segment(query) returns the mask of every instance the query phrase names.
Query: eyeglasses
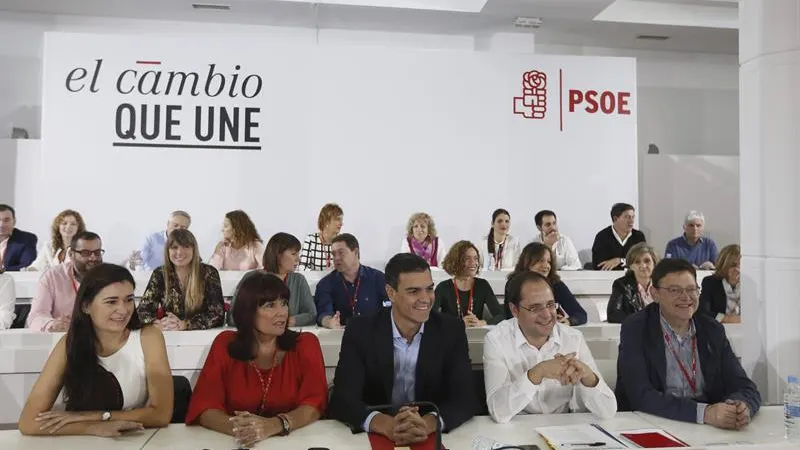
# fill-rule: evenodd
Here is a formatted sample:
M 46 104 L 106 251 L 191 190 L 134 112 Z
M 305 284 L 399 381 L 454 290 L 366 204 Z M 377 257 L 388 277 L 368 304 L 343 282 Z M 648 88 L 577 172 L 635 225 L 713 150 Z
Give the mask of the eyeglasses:
M 698 286 L 685 288 L 677 286 L 670 286 L 665 288 L 660 287 L 656 288 L 668 292 L 670 296 L 677 297 L 681 295 L 685 294 L 690 297 L 695 297 L 699 295 L 701 290 Z
M 79 255 L 84 258 L 88 258 L 92 256 L 93 255 L 97 257 L 101 257 L 105 252 L 105 250 L 101 249 L 97 250 L 73 250 L 74 253 Z
M 519 308 L 524 309 L 534 314 L 540 313 L 546 310 L 555 311 L 558 309 L 558 304 L 554 301 L 550 301 L 545 304 L 536 304 L 530 307 L 527 307 L 522 305 L 518 305 Z

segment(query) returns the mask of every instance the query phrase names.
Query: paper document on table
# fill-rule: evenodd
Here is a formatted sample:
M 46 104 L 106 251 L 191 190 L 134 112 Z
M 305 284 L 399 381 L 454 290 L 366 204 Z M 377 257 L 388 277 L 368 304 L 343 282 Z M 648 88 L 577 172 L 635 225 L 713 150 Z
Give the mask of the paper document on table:
M 601 427 L 591 424 L 577 424 L 575 425 L 540 427 L 534 428 L 552 449 L 557 450 L 600 450 L 623 449 L 630 448 L 606 432 Z

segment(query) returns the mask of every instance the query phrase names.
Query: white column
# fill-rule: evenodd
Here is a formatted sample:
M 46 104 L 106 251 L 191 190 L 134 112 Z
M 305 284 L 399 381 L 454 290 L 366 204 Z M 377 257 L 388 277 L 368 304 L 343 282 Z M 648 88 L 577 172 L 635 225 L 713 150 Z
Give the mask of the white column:
M 766 404 L 781 403 L 787 375 L 800 373 L 800 0 L 740 0 L 740 201 L 742 264 L 743 365 L 757 383 Z

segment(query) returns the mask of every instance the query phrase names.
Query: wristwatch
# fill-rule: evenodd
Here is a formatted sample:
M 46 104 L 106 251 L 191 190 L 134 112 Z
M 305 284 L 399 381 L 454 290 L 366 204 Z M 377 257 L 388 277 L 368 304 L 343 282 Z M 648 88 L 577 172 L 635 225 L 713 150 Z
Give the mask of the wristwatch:
M 280 421 L 281 422 L 282 430 L 279 434 L 279 436 L 284 436 L 288 435 L 291 431 L 291 425 L 288 418 L 285 414 L 278 414 L 277 417 Z
M 110 421 L 111 417 L 111 413 L 110 411 L 106 411 L 101 414 L 101 420 L 104 421 Z

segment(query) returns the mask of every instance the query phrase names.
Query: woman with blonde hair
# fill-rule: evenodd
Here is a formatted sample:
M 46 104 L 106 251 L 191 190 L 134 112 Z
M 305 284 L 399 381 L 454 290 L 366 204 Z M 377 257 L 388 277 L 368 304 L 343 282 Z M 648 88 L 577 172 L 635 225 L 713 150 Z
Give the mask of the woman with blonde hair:
M 400 250 L 401 253 L 412 253 L 423 258 L 431 267 L 439 267 L 444 258 L 444 246 L 438 236 L 435 224 L 431 216 L 423 212 L 419 212 L 411 215 L 406 226 L 406 236 L 401 243 Z
M 703 279 L 701 292 L 699 300 L 699 311 L 714 318 L 721 323 L 741 323 L 741 303 L 740 299 L 741 289 L 741 271 L 740 267 L 741 259 L 741 251 L 739 245 L 728 245 L 721 250 L 716 261 L 714 274 Z
M 629 268 L 624 276 L 615 280 L 612 286 L 612 291 L 607 308 L 607 322 L 612 323 L 621 323 L 630 315 L 642 309 L 653 301 L 650 294 L 651 280 L 652 271 L 659 260 L 653 248 L 644 241 L 631 247 L 626 256 L 626 261 Z
M 26 269 L 32 271 L 44 271 L 51 267 L 55 266 L 69 260 L 68 249 L 73 237 L 79 233 L 86 231 L 85 223 L 80 213 L 74 210 L 67 209 L 62 211 L 53 219 L 50 230 L 51 240 L 39 251 L 36 260 Z
M 164 265 L 154 270 L 138 307 L 138 314 L 144 324 L 153 323 L 163 331 L 208 329 L 223 325 L 224 306 L 219 272 L 214 267 L 200 262 L 198 246 L 194 235 L 187 229 L 176 229 L 171 232 L 165 246 Z
M 442 267 L 452 278 L 438 284 L 435 290 L 434 310 L 439 310 L 443 313 L 455 315 L 464 321 L 465 327 L 476 327 L 499 323 L 504 319 L 503 310 L 487 280 L 477 277 L 481 266 L 480 254 L 476 246 L 471 242 L 463 240 L 454 244 L 449 250 L 442 263 Z M 484 317 L 484 306 L 488 307 L 491 317 Z
M 264 249 L 263 242 L 258 233 L 256 227 L 248 215 L 243 210 L 235 210 L 227 213 L 224 218 L 222 230 L 223 239 L 217 244 L 210 260 L 209 264 L 219 270 L 226 270 L 243 271 L 261 268 Z
M 328 203 L 321 208 L 317 222 L 319 232 L 309 234 L 303 244 L 300 256 L 300 266 L 307 270 L 320 271 L 332 268 L 331 242 L 341 231 L 343 224 L 343 210 L 339 205 L 332 203 Z

